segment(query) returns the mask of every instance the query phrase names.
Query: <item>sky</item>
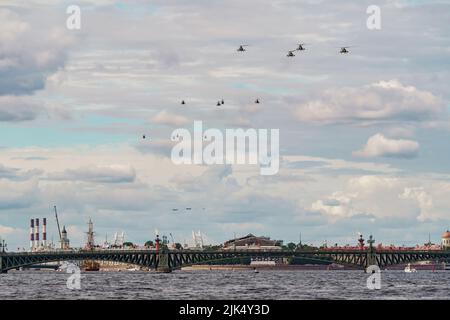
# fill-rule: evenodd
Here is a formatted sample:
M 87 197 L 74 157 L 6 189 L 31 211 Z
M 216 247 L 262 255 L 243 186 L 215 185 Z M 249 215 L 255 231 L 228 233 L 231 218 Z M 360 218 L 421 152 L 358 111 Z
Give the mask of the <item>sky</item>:
M 92 217 L 98 243 L 124 230 L 126 240 L 140 244 L 155 237 L 155 228 L 162 234 L 172 234 L 176 242 L 191 242 L 192 230 L 203 232 L 205 242 L 217 244 L 250 233 L 298 243 L 300 234 L 304 243 L 355 244 L 359 232 L 383 244 L 412 245 L 429 241 L 440 242 L 441 233 L 450 228 L 450 28 L 450 1 L 374 0 L 367 1 L 295 0 L 177 0 L 79 0 L 0 0 L 0 237 L 7 240 L 9 250 L 28 247 L 29 219 L 48 217 L 49 240 L 58 241 L 53 206 L 58 208 L 60 221 L 74 246 L 84 245 L 88 219 Z M 255 165 L 175 165 L 171 159 L 171 133 L 178 128 L 193 130 L 194 119 L 203 121 L 204 128 L 280 129 L 280 169 L 277 175 L 263 176 Z M 75 4 L 81 8 L 81 29 L 73 30 L 66 28 L 67 6 Z M 373 4 L 381 9 L 381 30 L 368 30 L 366 9 Z M 288 59 L 285 54 L 304 42 L 307 49 Z M 341 46 L 351 46 L 349 55 L 338 54 Z M 245 52 L 236 52 L 239 44 L 249 44 Z M 226 103 L 218 109 L 215 103 L 223 98 Z

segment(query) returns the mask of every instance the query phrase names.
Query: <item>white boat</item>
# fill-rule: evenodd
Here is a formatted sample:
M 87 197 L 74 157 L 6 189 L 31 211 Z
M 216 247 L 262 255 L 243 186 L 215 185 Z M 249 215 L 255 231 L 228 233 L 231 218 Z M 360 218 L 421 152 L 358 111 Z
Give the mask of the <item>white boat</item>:
M 125 269 L 128 271 L 140 271 L 140 269 L 136 267 L 132 267 L 132 268 Z
M 411 273 L 416 272 L 416 269 L 412 268 L 410 263 L 408 263 L 404 270 L 406 273 Z

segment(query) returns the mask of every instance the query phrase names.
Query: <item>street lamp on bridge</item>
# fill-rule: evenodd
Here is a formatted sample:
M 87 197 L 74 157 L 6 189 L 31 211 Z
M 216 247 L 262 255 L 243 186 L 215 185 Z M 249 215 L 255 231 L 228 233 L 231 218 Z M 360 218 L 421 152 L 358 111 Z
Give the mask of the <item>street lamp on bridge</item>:
M 5 253 L 7 246 L 7 244 L 6 244 L 4 239 L 3 239 L 0 244 L 0 251 L 3 253 Z

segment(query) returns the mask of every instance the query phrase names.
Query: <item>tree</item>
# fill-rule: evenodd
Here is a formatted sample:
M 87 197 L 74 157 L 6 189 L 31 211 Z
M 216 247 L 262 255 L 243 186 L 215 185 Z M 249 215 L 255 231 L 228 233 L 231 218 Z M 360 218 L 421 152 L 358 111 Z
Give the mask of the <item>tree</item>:
M 145 242 L 144 246 L 147 247 L 153 247 L 154 246 L 154 242 L 152 240 L 148 240 L 150 241 Z
M 296 249 L 297 245 L 295 243 L 291 242 L 286 245 L 287 250 L 288 250 L 292 251 Z
M 134 247 L 134 244 L 131 242 L 124 242 L 123 245 L 123 247 Z

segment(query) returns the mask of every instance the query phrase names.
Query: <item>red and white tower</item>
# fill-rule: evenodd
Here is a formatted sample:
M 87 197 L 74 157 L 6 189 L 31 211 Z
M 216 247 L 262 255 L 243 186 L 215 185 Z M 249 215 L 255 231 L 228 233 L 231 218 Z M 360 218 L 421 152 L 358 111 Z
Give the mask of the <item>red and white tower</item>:
M 40 233 L 39 228 L 39 218 L 36 218 L 35 221 L 36 225 L 35 226 L 35 247 L 37 250 L 40 246 L 40 244 L 39 233 Z
M 47 246 L 47 236 L 46 227 L 47 223 L 46 218 L 43 218 L 43 228 L 42 245 L 45 249 Z
M 34 219 L 31 219 L 30 224 L 30 250 L 32 251 L 34 247 Z

